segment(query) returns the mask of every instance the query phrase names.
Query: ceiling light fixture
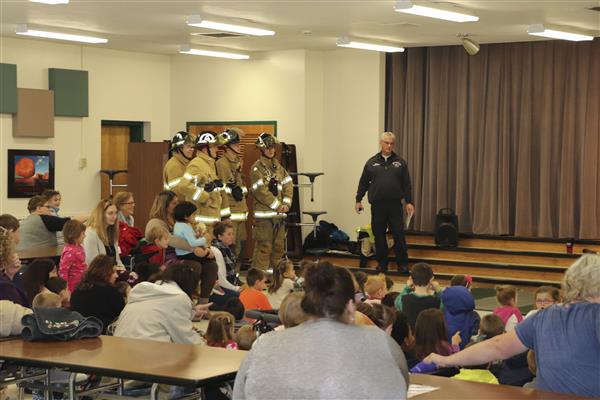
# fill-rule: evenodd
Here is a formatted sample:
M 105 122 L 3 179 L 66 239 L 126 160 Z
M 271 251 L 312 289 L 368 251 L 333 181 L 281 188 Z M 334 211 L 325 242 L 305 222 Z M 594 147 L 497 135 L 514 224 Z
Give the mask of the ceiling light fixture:
M 202 19 L 199 15 L 192 15 L 187 18 L 187 25 L 197 27 L 216 30 L 243 34 L 255 36 L 269 36 L 276 35 L 274 31 L 256 27 L 238 25 Z
M 233 53 L 213 50 L 197 49 L 193 49 L 188 45 L 181 45 L 179 53 L 184 54 L 205 56 L 230 59 L 245 60 L 250 58 L 250 56 L 246 54 Z
M 15 33 L 20 35 L 45 38 L 79 42 L 96 44 L 107 43 L 108 39 L 96 37 L 72 34 L 44 31 L 28 29 L 27 24 L 18 24 L 16 28 Z
M 594 39 L 594 36 L 577 33 L 569 32 L 560 30 L 550 29 L 546 29 L 543 24 L 533 24 L 528 27 L 527 33 L 531 35 L 550 38 L 557 39 L 572 41 L 590 41 Z
M 398 47 L 389 45 L 370 43 L 359 41 L 354 40 L 347 37 L 340 37 L 336 43 L 338 47 L 342 47 L 359 49 L 386 52 L 403 52 L 406 50 L 402 47 Z
M 458 36 L 461 41 L 463 47 L 468 54 L 472 56 L 476 55 L 479 51 L 480 49 L 480 45 L 473 40 L 469 38 L 468 39 L 468 34 L 459 34 Z
M 396 2 L 394 9 L 397 12 L 401 12 L 416 15 L 439 19 L 455 22 L 474 22 L 479 20 L 479 17 L 468 14 L 423 6 L 415 5 L 409 0 L 401 0 Z
M 69 0 L 28 0 L 31 2 L 47 4 L 55 5 L 60 4 L 68 4 L 69 2 Z

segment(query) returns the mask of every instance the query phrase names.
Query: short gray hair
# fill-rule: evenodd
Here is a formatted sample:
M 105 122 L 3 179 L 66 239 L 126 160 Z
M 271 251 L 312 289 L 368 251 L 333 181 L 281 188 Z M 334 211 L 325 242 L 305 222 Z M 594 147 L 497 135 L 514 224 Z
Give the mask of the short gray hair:
M 562 284 L 565 303 L 584 300 L 590 298 L 600 296 L 600 256 L 593 254 L 585 254 L 569 267 L 565 273 Z
M 389 131 L 385 131 L 387 132 L 383 132 L 380 136 L 380 140 L 384 140 L 384 138 L 389 137 L 395 142 L 396 137 L 394 133 Z

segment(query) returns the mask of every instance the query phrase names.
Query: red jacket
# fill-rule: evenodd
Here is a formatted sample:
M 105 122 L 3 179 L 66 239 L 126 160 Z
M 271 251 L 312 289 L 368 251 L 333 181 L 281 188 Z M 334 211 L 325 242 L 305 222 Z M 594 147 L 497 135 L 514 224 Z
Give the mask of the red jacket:
M 138 228 L 130 226 L 123 221 L 119 221 L 119 245 L 121 253 L 120 256 L 126 256 L 130 254 L 131 250 L 135 248 L 138 244 L 139 240 L 143 238 L 144 236 Z

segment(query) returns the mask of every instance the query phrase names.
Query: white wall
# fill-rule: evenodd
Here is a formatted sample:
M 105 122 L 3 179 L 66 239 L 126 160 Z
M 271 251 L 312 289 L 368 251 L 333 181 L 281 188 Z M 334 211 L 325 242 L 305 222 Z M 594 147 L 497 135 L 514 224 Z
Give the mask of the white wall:
M 324 108 L 324 123 L 322 147 L 324 176 L 323 181 L 323 208 L 329 212 L 324 218 L 333 222 L 355 239 L 354 231 L 357 226 L 370 223 L 370 211 L 366 197 L 364 199 L 365 210 L 359 217 L 354 211 L 355 197 L 358 181 L 365 161 L 378 151 L 378 136 L 383 131 L 384 95 L 384 58 L 379 53 L 346 49 L 326 52 L 324 56 Z
M 376 53 L 346 49 L 325 52 L 298 50 L 267 52 L 247 61 L 223 60 L 184 55 L 162 56 L 29 40 L 3 38 L 1 45 L 1 62 L 18 64 L 18 87 L 47 89 L 47 68 L 52 67 L 88 70 L 90 79 L 90 118 L 56 118 L 55 139 L 16 139 L 12 137 L 12 120 L 10 115 L 0 114 L 0 165 L 5 169 L 7 148 L 56 149 L 56 186 L 63 194 L 63 214 L 87 213 L 100 196 L 100 120 L 149 121 L 151 129 L 150 141 L 169 139 L 174 132 L 184 129 L 187 121 L 238 121 L 277 120 L 279 139 L 297 145 L 299 170 L 310 172 L 325 171 L 325 176 L 316 179 L 315 201 L 311 203 L 308 190 L 302 190 L 302 210 L 327 210 L 325 219 L 334 222 L 353 237 L 354 227 L 369 222 L 369 211 L 358 217 L 353 210 L 356 187 L 364 162 L 377 151 L 377 136 L 383 129 L 383 57 Z M 6 199 L 6 172 L 1 172 L 0 212 L 11 213 L 20 217 L 26 213 L 26 200 Z M 88 167 L 82 170 L 77 167 L 80 155 L 88 158 Z
M 0 62 L 17 64 L 17 86 L 23 88 L 48 89 L 48 68 L 82 69 L 89 71 L 89 107 L 90 114 L 88 118 L 55 117 L 55 138 L 48 139 L 12 138 L 12 116 L 0 113 L 0 213 L 10 213 L 18 217 L 26 216 L 27 199 L 7 199 L 6 165 L 7 149 L 43 149 L 55 150 L 56 188 L 63 193 L 62 215 L 86 214 L 91 210 L 100 197 L 100 154 L 101 120 L 149 121 L 153 137 L 169 130 L 170 70 L 170 57 L 128 52 L 42 41 L 7 38 L 3 37 L 0 43 Z M 87 168 L 78 169 L 79 157 L 87 157 Z

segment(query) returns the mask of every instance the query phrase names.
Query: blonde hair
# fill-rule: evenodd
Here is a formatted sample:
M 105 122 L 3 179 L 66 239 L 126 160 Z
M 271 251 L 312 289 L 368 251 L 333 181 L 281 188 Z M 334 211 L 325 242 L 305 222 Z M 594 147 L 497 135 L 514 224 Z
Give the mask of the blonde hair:
M 564 275 L 562 284 L 565 303 L 576 301 L 585 300 L 591 298 L 600 296 L 600 256 L 593 254 L 586 254 L 581 257 L 573 264 L 568 268 Z
M 369 276 L 364 286 L 364 291 L 369 297 L 373 297 L 378 291 L 382 289 L 387 288 L 386 282 L 386 278 L 384 274 L 380 274 L 375 276 Z
M 87 222 L 87 226 L 95 230 L 98 236 L 105 246 L 113 245 L 118 243 L 119 230 L 117 222 L 109 227 L 105 222 L 104 212 L 110 207 L 115 205 L 110 199 L 102 199 L 97 205 L 92 212 Z
M 209 346 L 214 346 L 225 347 L 228 341 L 234 340 L 234 326 L 235 320 L 232 314 L 225 312 L 216 312 L 211 317 L 205 334 L 205 338 Z
M 61 307 L 62 302 L 61 297 L 57 294 L 50 292 L 42 292 L 37 294 L 34 298 L 32 302 L 32 308 L 40 308 L 38 307 L 47 308 L 57 308 Z
M 303 297 L 303 293 L 297 292 L 292 292 L 284 298 L 280 306 L 278 313 L 279 318 L 285 328 L 290 328 L 299 325 L 307 320 L 308 318 L 307 314 L 301 309 L 301 302 Z
M 170 232 L 165 228 L 162 226 L 155 226 L 151 228 L 146 236 L 147 241 L 151 244 L 154 244 L 155 241 L 162 238 L 170 236 Z
M 257 338 L 256 332 L 251 325 L 243 325 L 238 331 L 236 337 L 236 341 L 238 345 L 238 349 L 248 351 L 251 349 L 254 342 Z
M 126 191 L 122 191 L 117 193 L 116 193 L 113 198 L 113 202 L 114 204 L 117 208 L 117 210 L 121 210 L 120 209 L 128 200 L 133 198 L 133 193 Z
M 13 261 L 11 258 L 15 251 L 15 246 L 13 238 L 10 231 L 4 227 L 0 227 L 0 269 L 2 269 Z

